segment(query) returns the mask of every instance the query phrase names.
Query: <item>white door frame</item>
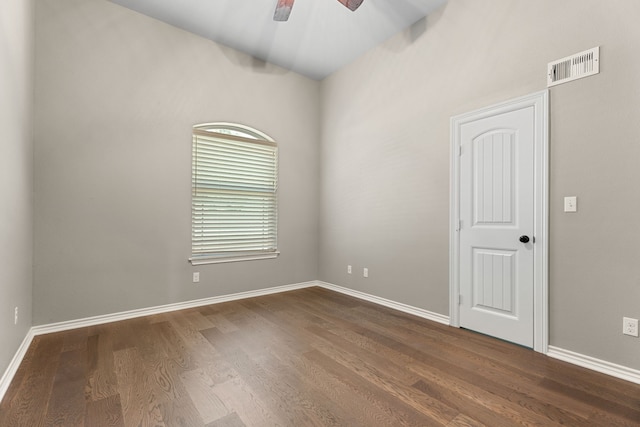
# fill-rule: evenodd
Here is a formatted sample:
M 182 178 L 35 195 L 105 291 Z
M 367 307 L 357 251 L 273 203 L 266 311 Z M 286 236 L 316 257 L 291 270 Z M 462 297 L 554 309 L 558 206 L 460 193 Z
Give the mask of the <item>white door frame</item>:
M 549 91 L 544 90 L 532 94 L 456 116 L 451 118 L 451 143 L 450 210 L 450 275 L 449 279 L 450 295 L 450 326 L 460 327 L 459 302 L 460 289 L 459 276 L 460 248 L 459 244 L 460 202 L 460 131 L 463 124 L 488 117 L 532 106 L 535 112 L 534 137 L 535 144 L 534 153 L 534 234 L 535 242 L 534 247 L 534 350 L 543 353 L 548 352 L 548 221 L 549 211 L 548 207 L 549 149 L 549 109 L 548 105 Z

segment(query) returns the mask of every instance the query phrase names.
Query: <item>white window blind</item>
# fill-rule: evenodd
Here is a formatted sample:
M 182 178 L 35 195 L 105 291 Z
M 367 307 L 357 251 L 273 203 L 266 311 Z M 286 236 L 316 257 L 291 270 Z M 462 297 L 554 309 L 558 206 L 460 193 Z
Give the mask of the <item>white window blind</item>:
M 217 126 L 209 129 L 195 127 L 193 133 L 192 172 L 192 256 L 190 261 L 195 264 L 265 258 L 277 256 L 277 182 L 278 164 L 276 143 L 263 137 L 261 133 L 232 127 Z

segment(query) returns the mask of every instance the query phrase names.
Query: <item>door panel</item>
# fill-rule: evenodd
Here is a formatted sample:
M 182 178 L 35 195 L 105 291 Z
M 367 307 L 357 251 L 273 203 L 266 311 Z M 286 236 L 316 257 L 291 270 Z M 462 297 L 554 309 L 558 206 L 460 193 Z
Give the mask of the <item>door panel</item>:
M 482 135 L 473 142 L 474 172 L 474 224 L 499 224 L 512 223 L 514 210 L 512 194 L 514 174 L 513 169 L 513 148 L 515 137 L 514 132 L 510 130 L 501 130 Z
M 534 107 L 526 107 L 513 111 L 498 113 L 463 124 L 460 133 L 460 291 L 462 299 L 460 307 L 460 326 L 530 347 L 533 347 L 534 279 L 533 275 L 534 185 Z M 531 237 L 529 243 L 523 243 L 518 240 L 523 235 Z
M 487 249 L 474 249 L 472 280 L 473 280 L 472 295 L 472 306 L 489 312 L 515 316 L 513 311 L 515 290 L 514 272 L 515 266 L 515 251 L 502 251 Z

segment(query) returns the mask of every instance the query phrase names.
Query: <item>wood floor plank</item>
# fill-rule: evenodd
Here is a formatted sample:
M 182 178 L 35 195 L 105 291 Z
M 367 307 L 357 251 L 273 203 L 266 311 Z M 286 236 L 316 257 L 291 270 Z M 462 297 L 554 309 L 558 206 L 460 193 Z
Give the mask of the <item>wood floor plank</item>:
M 599 409 L 603 411 L 613 411 L 620 417 L 625 418 L 630 421 L 640 424 L 640 409 L 633 409 L 627 406 L 614 401 L 608 400 L 604 397 L 592 394 L 557 382 L 550 378 L 545 378 L 539 385 L 546 390 L 552 390 L 589 405 L 592 409 Z
M 205 316 L 217 329 L 224 333 L 234 332 L 238 330 L 238 327 L 230 321 L 221 313 L 214 314 L 210 314 Z
M 214 346 L 204 337 L 186 317 L 182 316 L 176 316 L 171 322 L 175 330 L 184 341 L 192 360 L 194 369 L 200 368 L 205 370 L 209 376 L 216 384 L 225 382 L 238 376 L 237 372 L 233 368 Z
M 304 386 L 305 390 L 312 391 L 315 396 L 315 401 L 324 402 L 323 406 L 334 416 L 341 420 L 339 425 L 360 426 L 384 425 L 385 414 L 368 406 L 366 399 L 354 395 L 351 390 L 314 363 L 308 360 L 300 350 L 298 341 L 295 345 L 296 349 L 287 346 L 288 340 L 277 340 L 270 345 L 269 351 L 271 355 L 295 372 L 296 376 L 307 380 Z M 262 299 L 253 301 L 274 314 L 278 319 L 272 318 L 273 324 L 284 332 L 297 337 L 297 339 L 306 343 L 303 351 L 312 349 L 309 345 L 315 346 L 315 337 L 302 328 L 301 322 L 292 322 L 287 313 L 283 313 L 282 307 L 287 307 L 291 304 L 274 303 L 274 299 L 279 295 L 272 295 L 267 303 L 263 304 Z M 304 333 L 304 338 L 300 335 Z
M 486 427 L 485 425 L 474 420 L 462 414 L 460 414 L 449 423 L 446 427 Z
M 123 350 L 124 349 L 135 348 L 138 344 L 139 330 L 137 325 L 143 325 L 148 323 L 147 318 L 135 318 L 133 319 L 125 320 L 105 325 L 100 325 L 90 328 L 89 334 L 96 333 L 92 328 L 98 331 L 102 331 L 107 326 L 111 332 L 113 351 Z
M 40 353 L 37 349 L 38 347 L 37 342 L 40 338 L 36 337 L 26 352 L 21 364 L 17 370 L 16 373 L 3 398 L 0 402 L 0 425 L 3 425 L 3 416 L 8 415 L 10 406 L 18 394 L 25 379 L 31 371 L 27 368 L 33 364 L 33 359 Z
M 620 427 L 636 427 L 640 426 L 640 419 L 630 419 L 615 413 L 612 413 L 608 411 L 604 412 L 605 411 L 595 410 L 588 419 L 588 425 L 595 426 Z
M 24 378 L 17 393 L 12 398 L 3 421 L 7 426 L 34 426 L 43 425 L 51 398 L 51 393 L 63 344 L 60 334 L 52 334 L 34 338 L 32 345 L 35 349 L 35 353 L 27 366 L 21 365 L 20 369 L 25 369 Z
M 199 330 L 208 329 L 215 326 L 210 320 L 197 309 L 192 309 L 194 310 L 187 311 L 185 314 L 186 317 L 192 325 Z
M 224 342 L 224 353 L 228 360 L 234 367 L 242 378 L 260 398 L 269 404 L 278 417 L 285 419 L 288 425 L 324 425 L 314 412 L 309 410 L 310 404 L 300 390 L 292 389 L 291 385 L 280 381 L 278 377 L 271 374 L 261 365 L 244 351 L 245 347 L 253 344 L 253 342 L 242 337 L 238 337 L 236 333 L 228 334 L 223 334 L 215 328 L 211 328 L 202 332 L 208 340 L 217 344 Z
M 118 385 L 125 426 L 165 426 L 158 396 L 149 372 L 150 368 L 145 366 L 145 361 L 136 348 L 128 348 L 116 351 L 114 355 Z
M 555 361 L 545 370 L 546 374 L 541 383 L 545 390 L 553 389 L 575 396 L 581 396 L 582 400 L 589 402 L 592 397 L 597 397 L 605 401 L 615 402 L 615 406 L 621 405 L 633 411 L 640 411 L 640 394 L 637 389 L 637 385 L 623 380 L 612 377 L 561 361 Z
M 430 414 L 434 421 L 446 425 L 460 413 L 437 400 L 418 392 L 412 385 L 420 378 L 412 372 L 401 367 L 392 361 L 373 353 L 363 351 L 357 346 L 325 330 L 318 328 L 308 327 L 316 336 L 327 341 L 330 345 L 326 346 L 319 340 L 314 347 L 340 364 L 350 369 L 359 376 L 380 388 L 390 395 L 398 398 L 421 412 Z
M 437 374 L 435 378 L 428 378 L 422 379 L 415 383 L 414 387 L 428 396 L 439 401 L 456 410 L 466 417 L 485 424 L 492 427 L 509 427 L 518 424 L 511 418 L 511 414 L 500 413 L 500 407 L 484 401 L 482 393 L 477 393 L 472 390 L 460 389 L 454 384 L 449 384 L 440 380 Z
M 392 325 L 378 324 L 367 319 L 342 310 L 335 312 L 328 310 L 335 316 L 334 320 L 338 319 L 342 327 L 358 330 L 362 334 L 395 351 L 401 348 L 403 353 L 400 357 L 410 356 L 406 363 L 413 363 L 412 359 L 431 366 L 440 366 L 441 372 L 455 372 L 461 375 L 468 375 L 466 381 L 472 383 L 482 382 L 492 389 L 492 395 L 500 396 L 505 401 L 494 404 L 507 405 L 513 411 L 518 411 L 512 406 L 516 405 L 528 409 L 522 416 L 531 415 L 534 421 L 536 417 L 542 422 L 547 419 L 551 422 L 571 422 L 575 424 L 584 423 L 585 418 L 542 401 L 535 400 L 516 389 L 505 387 L 493 381 L 491 375 L 484 378 L 477 373 L 480 366 L 467 363 L 469 361 L 458 352 L 447 352 L 443 348 L 446 344 L 427 336 L 418 336 L 405 330 L 399 332 L 399 328 Z M 450 360 L 455 360 L 455 366 L 448 362 Z M 332 315 L 325 312 L 325 317 Z M 529 415 L 528 410 L 534 413 Z M 508 378 L 507 374 L 502 378 Z
M 556 360 L 516 345 L 465 330 L 454 328 L 321 288 L 306 289 L 188 309 L 35 337 L 0 405 L 0 426 L 162 426 L 178 427 L 327 426 L 371 427 L 386 426 L 505 427 L 520 426 L 582 426 L 613 427 L 640 426 L 640 386 Z
M 61 353 L 57 371 L 55 377 L 45 421 L 45 425 L 67 426 L 72 427 L 76 426 L 79 427 L 84 426 L 86 407 L 86 402 L 84 396 L 84 388 L 86 381 L 87 371 L 86 358 L 86 348 L 83 350 L 74 350 Z
M 236 377 L 226 382 L 218 384 L 214 386 L 214 391 L 231 411 L 239 416 L 245 425 L 250 426 L 284 426 L 288 424 L 274 412 L 266 402 L 262 400 L 254 390 L 240 377 Z
M 444 425 L 429 414 L 422 414 L 396 397 L 386 393 L 374 384 L 359 376 L 355 375 L 347 368 L 317 350 L 309 351 L 303 355 L 315 363 L 351 388 L 352 392 L 360 395 L 366 398 L 374 408 L 379 409 L 391 419 L 395 419 L 402 425 Z
M 99 333 L 89 336 L 87 342 L 87 371 L 88 375 L 85 393 L 88 400 L 98 401 L 108 398 L 117 394 L 117 381 L 113 356 L 114 347 L 112 340 L 112 335 L 108 328 L 101 328 Z
M 344 319 L 353 319 L 352 315 L 344 312 L 343 310 L 333 313 L 333 310 L 324 311 L 312 306 L 308 307 L 317 312 L 326 318 L 338 323 L 341 328 L 355 330 L 364 336 L 371 338 L 380 343 L 390 351 L 387 355 L 390 359 L 397 360 L 403 360 L 407 363 L 413 363 L 416 361 L 411 357 L 407 357 L 406 351 L 398 353 L 397 348 L 404 346 L 408 349 L 410 349 L 409 354 L 421 355 L 419 351 L 371 330 L 360 326 L 362 324 L 355 321 Z M 500 406 L 505 402 L 497 401 L 492 404 Z M 376 346 L 376 351 L 383 351 L 380 346 Z M 517 411 L 511 410 L 511 415 L 517 414 Z M 512 425 L 512 420 L 503 425 Z M 373 326 L 365 322 L 364 325 Z M 526 418 L 526 414 L 522 414 L 523 418 Z M 302 304 L 308 304 L 305 300 Z M 542 422 L 541 419 L 535 422 Z M 424 358 L 419 356 L 419 360 Z M 375 324 L 372 328 L 376 329 Z
M 87 328 L 80 328 L 69 331 L 64 334 L 62 352 L 66 352 L 76 350 L 86 350 L 88 334 Z
M 574 396 L 570 397 L 550 390 L 540 390 L 541 377 L 515 368 L 496 365 L 491 359 L 481 357 L 459 345 L 432 339 L 423 335 L 417 335 L 407 330 L 403 327 L 395 326 L 382 329 L 395 337 L 403 339 L 408 336 L 411 342 L 420 342 L 414 348 L 423 350 L 427 353 L 443 360 L 450 360 L 455 353 L 455 363 L 458 368 L 471 373 L 475 377 L 474 384 L 482 381 L 486 384 L 494 384 L 499 383 L 504 395 L 509 394 L 513 396 L 520 395 L 522 404 L 530 406 L 532 401 L 539 405 L 542 411 L 553 418 L 574 418 L 580 420 L 586 419 L 591 411 L 591 407 L 587 405 L 581 405 Z M 560 399 L 563 404 L 563 414 L 552 415 L 554 406 L 558 404 Z M 492 390 L 487 387 L 489 391 L 500 394 L 494 386 Z M 564 414 L 565 411 L 571 414 Z
M 157 392 L 158 407 L 159 407 L 163 420 L 167 426 L 186 427 L 203 427 L 204 423 L 180 376 L 184 371 L 183 367 L 170 358 L 160 361 L 153 370 L 154 388 Z
M 354 411 L 353 405 L 346 406 L 341 404 L 341 400 L 335 399 L 336 390 L 330 390 L 326 387 L 322 387 L 318 384 L 320 380 L 326 380 L 329 376 L 323 369 L 312 363 L 301 353 L 290 348 L 283 342 L 273 343 L 264 357 L 261 358 L 262 366 L 274 376 L 281 379 L 284 384 L 293 385 L 288 392 L 293 394 L 298 390 L 303 389 L 308 408 L 322 421 L 322 425 L 349 425 L 353 426 L 364 425 L 371 425 L 372 420 L 358 411 Z M 349 392 L 347 388 L 340 386 L 341 391 L 345 394 Z
M 176 330 L 174 326 L 168 321 L 163 321 L 161 322 L 157 322 L 150 325 L 154 333 L 161 339 L 163 348 L 164 348 L 168 358 L 175 362 L 175 364 L 185 371 L 191 370 L 195 368 L 195 362 L 194 362 L 188 346 Z
M 315 393 L 325 396 L 322 400 L 326 402 L 327 408 L 333 415 L 338 415 L 343 424 L 354 426 L 380 425 L 385 416 L 382 411 L 377 412 L 367 407 L 366 398 L 359 401 L 345 384 L 335 379 L 320 367 L 306 359 L 301 351 L 280 345 L 273 348 L 272 354 L 284 364 L 294 369 L 300 377 L 311 379 L 305 387 L 307 390 L 313 388 Z M 316 324 L 317 322 L 308 323 L 302 328 L 303 322 L 291 322 L 290 310 L 284 311 L 289 305 L 280 300 L 274 301 L 279 295 L 272 295 L 264 304 L 262 299 L 253 301 L 264 310 L 258 310 L 264 317 L 271 318 L 272 323 L 298 340 L 305 342 L 307 346 L 312 345 L 309 349 L 318 348 L 317 336 L 308 332 L 308 327 Z M 286 340 L 280 343 L 285 344 Z
M 379 342 L 388 347 L 393 348 L 405 354 L 416 361 L 411 363 L 410 368 L 424 376 L 425 371 L 424 366 L 429 366 L 429 371 L 438 370 L 442 378 L 446 378 L 448 382 L 456 383 L 470 390 L 480 388 L 490 399 L 485 399 L 485 402 L 493 402 L 494 408 L 499 407 L 505 412 L 534 424 L 547 425 L 570 423 L 572 425 L 578 425 L 586 421 L 577 417 L 561 408 L 554 407 L 535 400 L 526 395 L 515 390 L 510 389 L 495 381 L 484 377 L 469 369 L 461 368 L 456 359 L 451 354 L 449 359 L 440 358 L 427 352 L 418 350 L 409 345 L 384 335 L 373 332 L 369 333 Z
M 372 408 L 366 398 L 353 394 L 351 388 L 325 370 L 320 366 L 302 355 L 292 353 L 279 353 L 278 357 L 295 371 L 297 375 L 309 380 L 305 385 L 305 389 L 312 389 L 318 401 L 340 421 L 338 425 L 361 426 L 383 425 L 392 422 L 384 413 L 376 408 Z M 381 420 L 385 420 L 384 424 Z
M 86 406 L 85 425 L 90 426 L 119 427 L 125 427 L 122 411 L 122 408 L 119 395 L 113 395 L 99 400 L 92 400 L 88 401 Z
M 246 427 L 237 413 L 234 412 L 222 418 L 207 424 L 207 427 Z
M 218 397 L 214 390 L 215 385 L 214 381 L 210 378 L 206 372 L 201 369 L 181 373 L 180 377 L 196 408 L 203 422 L 207 424 L 217 420 L 223 418 L 232 413 L 226 406 L 224 402 Z

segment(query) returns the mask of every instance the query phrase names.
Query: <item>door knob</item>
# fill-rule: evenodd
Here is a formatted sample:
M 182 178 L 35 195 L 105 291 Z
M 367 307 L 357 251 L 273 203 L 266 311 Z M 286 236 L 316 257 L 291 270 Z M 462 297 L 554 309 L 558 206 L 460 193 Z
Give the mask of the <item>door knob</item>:
M 531 240 L 530 239 L 528 236 L 524 235 L 523 235 L 519 237 L 519 241 L 523 243 L 527 243 Z

